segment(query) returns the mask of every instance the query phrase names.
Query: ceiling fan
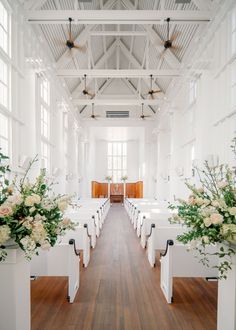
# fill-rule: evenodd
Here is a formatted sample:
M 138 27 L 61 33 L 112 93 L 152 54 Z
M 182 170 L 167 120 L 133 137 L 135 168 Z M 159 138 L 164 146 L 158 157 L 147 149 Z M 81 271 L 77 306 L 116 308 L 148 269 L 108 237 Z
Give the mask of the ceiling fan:
M 95 119 L 95 120 L 99 117 L 101 116 L 99 115 L 95 115 L 94 110 L 94 103 L 92 103 L 92 111 L 90 117 L 91 119 Z
M 65 45 L 68 49 L 72 57 L 73 58 L 75 54 L 74 54 L 73 50 L 75 49 L 81 51 L 81 52 L 85 52 L 86 50 L 86 46 L 81 46 L 77 44 L 76 45 L 72 37 L 72 28 L 71 30 L 72 24 L 72 18 L 70 18 L 68 19 L 69 23 L 69 34 L 68 38 L 65 43 L 63 41 L 63 45 Z
M 164 49 L 162 55 L 163 55 L 166 50 L 171 48 L 174 49 L 178 49 L 178 47 L 173 45 L 173 43 L 176 39 L 177 35 L 175 34 L 174 34 L 170 37 L 169 33 L 170 31 L 170 18 L 168 18 L 166 19 L 167 25 L 167 37 L 165 41 L 163 43 Z
M 96 95 L 95 94 L 88 91 L 87 86 L 87 79 L 86 81 L 87 76 L 88 75 L 84 74 L 84 88 L 82 92 L 84 94 L 82 95 L 89 96 L 92 98 Z
M 159 90 L 153 90 L 153 76 L 151 73 L 150 78 L 150 89 L 146 95 L 152 98 L 153 100 L 154 98 L 154 94 L 160 93 L 163 91 Z
M 148 115 L 144 115 L 144 103 L 142 103 L 142 108 L 140 118 L 143 120 L 145 120 L 145 118 L 150 117 L 152 116 Z

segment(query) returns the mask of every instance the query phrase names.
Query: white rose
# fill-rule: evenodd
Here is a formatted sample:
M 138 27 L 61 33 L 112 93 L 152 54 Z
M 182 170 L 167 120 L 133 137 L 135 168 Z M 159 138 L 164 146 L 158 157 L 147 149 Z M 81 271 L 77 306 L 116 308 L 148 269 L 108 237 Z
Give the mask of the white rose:
M 39 204 L 41 200 L 40 196 L 36 194 L 33 194 L 31 195 L 27 197 L 26 197 L 25 201 L 25 205 L 31 207 L 29 206 L 34 206 L 34 204 Z
M 210 215 L 210 219 L 212 224 L 220 224 L 222 223 L 224 219 L 223 220 L 223 216 L 218 213 L 214 213 Z
M 218 201 L 215 200 L 212 202 L 212 206 L 217 207 L 221 206 L 220 205 Z
M 10 196 L 7 198 L 7 202 L 13 205 L 17 205 L 21 204 L 23 200 L 21 196 L 22 195 L 16 194 L 11 196 Z
M 2 204 L 0 207 L 0 217 L 4 217 L 12 215 L 13 211 L 11 207 L 6 204 Z
M 0 245 L 5 243 L 10 237 L 10 235 L 11 231 L 9 226 L 7 225 L 3 225 L 1 226 L 0 227 Z
M 206 227 L 209 227 L 211 224 L 211 219 L 208 217 L 204 219 L 204 223 Z
M 236 207 L 232 207 L 228 209 L 228 210 L 230 214 L 231 215 L 236 216 Z

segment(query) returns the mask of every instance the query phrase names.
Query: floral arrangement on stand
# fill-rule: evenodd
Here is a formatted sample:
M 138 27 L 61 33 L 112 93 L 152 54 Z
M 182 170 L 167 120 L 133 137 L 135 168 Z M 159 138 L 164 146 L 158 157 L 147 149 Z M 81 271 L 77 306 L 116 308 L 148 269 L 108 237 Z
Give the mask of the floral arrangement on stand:
M 121 177 L 121 181 L 125 181 L 123 182 L 127 181 L 128 177 L 127 175 L 124 175 Z
M 109 182 L 112 181 L 112 176 L 107 175 L 105 178 L 105 180 Z
M 37 160 L 36 158 L 30 163 L 22 179 L 16 184 L 17 178 L 10 182 L 7 177 L 11 173 L 9 166 L 4 163 L 9 159 L 0 152 L 0 261 L 4 261 L 7 256 L 7 248 L 19 248 L 23 251 L 26 258 L 30 260 L 33 255 L 38 253 L 38 248 L 48 249 L 56 243 L 58 236 L 62 235 L 68 229 L 74 229 L 74 224 L 67 218 L 63 218 L 63 213 L 67 207 L 70 201 L 70 197 L 65 195 L 54 195 L 52 192 L 52 184 L 47 183 L 45 170 L 41 170 L 40 174 L 36 179 L 34 183 L 30 183 L 28 179 L 29 172 L 32 166 Z
M 231 257 L 236 253 L 236 175 L 234 167 L 231 169 L 228 165 L 210 166 L 206 161 L 203 169 L 195 168 L 198 174 L 201 186 L 198 188 L 186 181 L 186 186 L 190 189 L 191 193 L 188 200 L 178 199 L 178 205 L 170 205 L 169 208 L 173 210 L 177 210 L 177 215 L 175 215 L 169 220 L 173 223 L 181 223 L 187 227 L 188 231 L 176 238 L 184 244 L 190 244 L 190 248 L 195 249 L 199 254 L 200 261 L 209 267 L 209 254 L 205 249 L 208 245 L 219 244 L 219 251 L 213 254 L 219 256 L 219 264 L 214 266 L 219 269 L 219 278 L 226 278 L 228 270 L 231 269 L 232 261 Z M 232 149 L 236 157 L 236 136 L 233 140 Z

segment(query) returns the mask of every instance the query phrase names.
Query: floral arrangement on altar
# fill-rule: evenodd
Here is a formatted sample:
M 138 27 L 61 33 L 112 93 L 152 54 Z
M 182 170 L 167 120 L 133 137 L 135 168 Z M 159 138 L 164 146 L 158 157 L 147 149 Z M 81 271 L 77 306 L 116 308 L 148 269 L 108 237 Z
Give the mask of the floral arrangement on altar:
M 127 175 L 124 175 L 121 177 L 121 181 L 125 181 L 123 182 L 127 181 L 128 177 Z
M 105 178 L 105 180 L 109 182 L 112 181 L 112 176 L 107 175 Z
M 220 243 L 219 251 L 213 254 L 219 256 L 219 264 L 214 266 L 219 269 L 219 278 L 226 278 L 226 274 L 231 267 L 232 263 L 231 257 L 236 253 L 236 176 L 235 169 L 231 169 L 228 165 L 210 166 L 206 161 L 202 170 L 196 168 L 201 185 L 198 189 L 196 186 L 186 182 L 187 187 L 190 189 L 191 193 L 188 200 L 178 199 L 179 205 L 170 205 L 169 208 L 173 210 L 177 210 L 177 215 L 175 215 L 169 220 L 173 223 L 181 223 L 189 229 L 183 234 L 178 236 L 177 239 L 184 244 L 190 244 L 190 249 L 192 248 L 199 252 L 200 259 L 205 265 L 209 266 L 209 253 L 204 249 L 209 245 Z M 236 136 L 233 140 L 232 149 L 236 157 Z
M 0 152 L 0 261 L 5 261 L 7 254 L 6 248 L 14 248 L 18 247 L 23 250 L 26 258 L 30 260 L 33 255 L 38 253 L 38 248 L 48 249 L 56 243 L 58 236 L 62 235 L 68 229 L 74 229 L 74 226 L 70 219 L 63 217 L 63 213 L 67 207 L 70 201 L 70 197 L 63 195 L 55 195 L 51 192 L 52 184 L 48 184 L 46 177 L 45 170 L 41 170 L 40 174 L 36 179 L 34 183 L 30 183 L 27 176 L 32 166 L 37 160 L 36 158 L 30 163 L 23 177 L 17 185 L 15 178 L 11 183 L 7 178 L 10 171 L 9 166 L 5 164 L 8 158 Z

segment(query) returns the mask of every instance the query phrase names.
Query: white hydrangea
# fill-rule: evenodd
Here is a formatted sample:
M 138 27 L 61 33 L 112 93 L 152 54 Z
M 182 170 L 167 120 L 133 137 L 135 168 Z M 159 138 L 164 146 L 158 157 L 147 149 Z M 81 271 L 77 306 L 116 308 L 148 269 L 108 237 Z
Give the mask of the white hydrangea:
M 10 235 L 11 231 L 9 226 L 7 225 L 3 225 L 1 226 L 0 227 L 0 245 L 4 244 L 10 237 Z
M 40 222 L 35 222 L 32 228 L 32 232 L 30 236 L 33 241 L 40 244 L 46 240 L 47 234 L 47 233 L 42 223 Z

